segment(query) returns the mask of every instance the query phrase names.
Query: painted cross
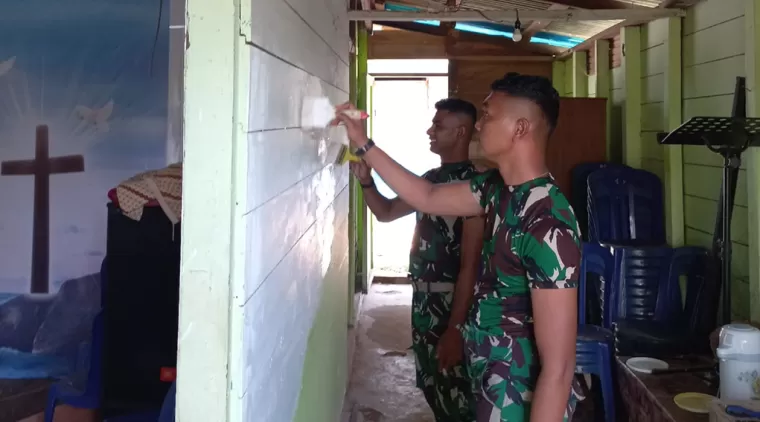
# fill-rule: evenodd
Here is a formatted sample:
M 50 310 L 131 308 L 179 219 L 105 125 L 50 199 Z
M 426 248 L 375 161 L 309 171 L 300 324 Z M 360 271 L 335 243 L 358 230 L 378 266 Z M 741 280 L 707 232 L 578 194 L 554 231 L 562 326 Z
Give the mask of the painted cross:
M 84 172 L 84 159 L 82 155 L 75 155 L 56 157 L 49 157 L 49 137 L 48 126 L 39 124 L 36 128 L 35 151 L 35 158 L 30 160 L 0 162 L 0 175 L 4 176 L 21 175 L 29 175 L 34 176 L 33 240 L 32 249 L 31 293 L 47 293 L 49 289 L 49 232 L 50 216 L 49 179 L 52 174 Z

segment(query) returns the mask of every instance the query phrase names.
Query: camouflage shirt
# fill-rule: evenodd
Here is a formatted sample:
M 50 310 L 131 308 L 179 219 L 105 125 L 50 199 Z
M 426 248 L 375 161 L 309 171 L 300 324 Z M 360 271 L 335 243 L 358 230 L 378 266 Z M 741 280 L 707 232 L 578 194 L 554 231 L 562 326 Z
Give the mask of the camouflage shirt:
M 460 252 L 463 221 L 462 217 L 441 217 L 417 212 L 415 216 L 417 220 L 410 253 L 409 276 L 413 281 L 438 282 L 455 282 L 458 276 L 460 265 Z M 422 177 L 435 184 L 469 180 L 478 173 L 470 161 L 454 163 L 446 163 L 439 167 L 426 172 Z
M 576 288 L 580 266 L 580 231 L 573 211 L 568 201 L 555 184 L 551 174 L 516 186 L 507 186 L 496 169 L 479 175 L 471 180 L 471 190 L 486 214 L 486 224 L 483 249 L 481 275 L 476 285 L 475 301 L 470 320 L 474 328 L 485 331 L 489 335 L 530 336 L 532 327 L 532 313 L 529 289 Z

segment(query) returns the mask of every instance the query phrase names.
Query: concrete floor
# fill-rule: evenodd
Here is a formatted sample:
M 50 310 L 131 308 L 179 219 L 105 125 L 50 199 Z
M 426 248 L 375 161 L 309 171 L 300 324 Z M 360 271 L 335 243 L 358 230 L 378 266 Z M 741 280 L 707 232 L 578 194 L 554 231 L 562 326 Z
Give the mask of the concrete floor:
M 415 385 L 415 367 L 413 353 L 408 349 L 411 345 L 411 329 L 410 322 L 412 287 L 408 284 L 384 284 L 402 282 L 406 277 L 386 277 L 383 284 L 374 283 L 368 295 L 364 298 L 359 323 L 356 328 L 356 342 L 353 349 L 354 357 L 350 382 L 345 402 L 342 422 L 434 422 L 434 418 L 421 392 Z M 590 397 L 578 405 L 573 421 L 594 421 L 594 401 Z
M 365 297 L 359 322 L 356 333 L 356 343 L 352 374 L 346 399 L 345 413 L 351 422 L 435 422 L 421 392 L 415 387 L 415 367 L 413 353 L 408 349 L 411 345 L 411 329 L 410 322 L 412 287 L 407 284 L 373 284 L 370 293 Z

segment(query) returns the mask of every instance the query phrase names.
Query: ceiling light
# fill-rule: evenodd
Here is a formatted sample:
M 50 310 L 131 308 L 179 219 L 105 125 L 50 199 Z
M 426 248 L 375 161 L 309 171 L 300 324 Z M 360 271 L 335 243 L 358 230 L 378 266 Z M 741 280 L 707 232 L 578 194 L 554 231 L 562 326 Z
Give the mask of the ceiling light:
M 516 20 L 514 25 L 514 29 L 513 33 L 512 38 L 514 42 L 520 42 L 522 39 L 521 23 L 519 19 L 519 13 L 516 9 Z

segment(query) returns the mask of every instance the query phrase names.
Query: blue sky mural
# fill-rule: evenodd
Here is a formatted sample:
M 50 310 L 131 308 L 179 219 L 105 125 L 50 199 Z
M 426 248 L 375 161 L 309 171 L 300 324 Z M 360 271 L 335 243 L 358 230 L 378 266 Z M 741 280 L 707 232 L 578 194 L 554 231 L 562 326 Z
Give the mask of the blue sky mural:
M 42 124 L 49 126 L 49 157 L 82 156 L 84 171 L 50 175 L 49 190 L 50 227 L 49 280 L 53 292 L 63 281 L 98 272 L 105 251 L 107 191 L 135 173 L 166 166 L 166 132 L 169 37 L 169 1 L 150 0 L 0 0 L 0 156 L 0 163 L 35 158 L 35 127 Z M 34 193 L 34 176 L 9 174 L 0 174 L 0 191 L 4 193 L 0 208 L 0 292 L 28 292 L 32 263 L 32 236 Z

